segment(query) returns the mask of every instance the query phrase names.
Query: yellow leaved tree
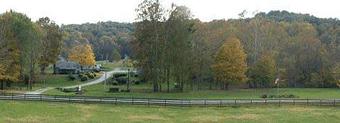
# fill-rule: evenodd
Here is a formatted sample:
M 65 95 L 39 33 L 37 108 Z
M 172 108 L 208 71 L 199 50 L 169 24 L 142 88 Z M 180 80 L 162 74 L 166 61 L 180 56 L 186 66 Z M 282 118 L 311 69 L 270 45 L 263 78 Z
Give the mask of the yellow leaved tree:
M 68 59 L 72 61 L 78 62 L 80 65 L 85 66 L 90 66 L 95 65 L 95 58 L 92 48 L 89 44 L 84 44 L 86 45 L 79 45 L 72 48 L 68 56 Z
M 0 80 L 4 79 L 5 77 L 5 69 L 3 65 L 1 63 L 0 66 Z
M 239 39 L 235 38 L 236 37 L 231 37 L 226 40 L 217 53 L 215 57 L 215 62 L 212 66 L 212 68 L 215 74 L 215 79 L 218 81 L 223 83 L 222 89 L 227 89 L 230 83 L 234 83 L 246 81 L 246 77 L 245 73 L 247 69 L 246 59 L 246 55 L 242 46 Z

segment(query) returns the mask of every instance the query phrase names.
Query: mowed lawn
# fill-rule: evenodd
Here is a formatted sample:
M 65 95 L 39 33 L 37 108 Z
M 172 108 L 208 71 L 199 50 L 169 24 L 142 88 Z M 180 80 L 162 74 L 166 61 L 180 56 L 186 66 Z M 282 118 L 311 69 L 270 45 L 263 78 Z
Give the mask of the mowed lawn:
M 0 122 L 3 123 L 112 123 L 117 122 L 121 123 L 140 122 L 184 123 L 191 122 L 195 123 L 200 122 L 204 123 L 217 122 L 240 123 L 244 122 L 251 123 L 292 123 L 296 122 L 303 123 L 336 123 L 340 122 L 340 107 L 324 107 L 302 106 L 280 106 L 282 107 L 268 105 L 264 106 L 254 106 L 246 107 L 248 106 L 234 107 L 167 107 L 153 106 L 149 107 L 145 106 L 127 105 L 90 104 L 70 104 L 62 103 L 34 102 L 12 101 L 0 101 Z
M 84 91 L 84 96 L 99 96 L 122 97 L 128 97 L 151 98 L 167 98 L 190 99 L 228 99 L 261 98 L 261 95 L 266 94 L 270 95 L 274 95 L 279 94 L 279 95 L 288 94 L 292 94 L 301 98 L 327 99 L 328 98 L 332 99 L 336 98 L 340 98 L 340 88 L 280 88 L 278 91 L 276 88 L 268 89 L 243 89 L 221 90 L 206 90 L 196 91 L 174 92 L 169 93 L 165 92 L 161 92 L 153 93 L 151 87 L 145 84 L 137 85 L 132 85 L 132 92 L 126 92 L 108 93 L 109 87 L 103 85 L 105 84 L 97 84 L 95 85 L 89 86 L 83 88 L 85 92 Z M 64 93 L 57 90 L 51 90 L 44 94 L 61 95 L 76 95 L 73 93 Z M 125 86 L 120 86 L 121 89 L 125 89 Z

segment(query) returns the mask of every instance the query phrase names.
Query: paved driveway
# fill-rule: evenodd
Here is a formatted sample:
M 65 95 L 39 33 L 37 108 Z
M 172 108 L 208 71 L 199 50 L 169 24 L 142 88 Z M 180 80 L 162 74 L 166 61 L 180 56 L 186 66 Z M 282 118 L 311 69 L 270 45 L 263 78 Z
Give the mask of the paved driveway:
M 84 87 L 84 86 L 88 86 L 100 83 L 105 81 L 105 79 L 107 79 L 111 77 L 114 73 L 126 73 L 127 71 L 128 70 L 124 70 L 120 68 L 115 68 L 114 70 L 107 72 L 106 72 L 99 78 L 95 80 L 88 82 L 76 85 L 61 87 L 64 88 L 73 88 L 81 86 Z M 39 90 L 31 91 L 24 94 L 41 94 L 49 90 L 54 89 L 54 87 L 45 87 L 47 88 L 37 89 Z

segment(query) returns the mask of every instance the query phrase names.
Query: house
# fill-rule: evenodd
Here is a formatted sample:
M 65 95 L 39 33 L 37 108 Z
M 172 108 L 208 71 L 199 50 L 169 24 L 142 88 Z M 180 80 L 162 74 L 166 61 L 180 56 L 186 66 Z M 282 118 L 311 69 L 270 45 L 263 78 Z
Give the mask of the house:
M 56 63 L 54 69 L 54 73 L 59 74 L 68 74 L 73 73 L 71 74 L 76 74 L 81 72 L 81 65 L 75 62 L 66 60 L 64 58 L 60 57 L 59 56 L 59 60 Z

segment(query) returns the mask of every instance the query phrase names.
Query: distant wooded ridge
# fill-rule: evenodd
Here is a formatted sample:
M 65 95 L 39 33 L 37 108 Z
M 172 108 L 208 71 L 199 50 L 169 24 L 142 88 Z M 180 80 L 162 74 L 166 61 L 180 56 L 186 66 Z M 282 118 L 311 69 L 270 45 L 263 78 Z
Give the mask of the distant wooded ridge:
M 110 50 L 113 50 L 108 48 L 104 50 L 101 50 L 105 45 L 109 47 L 111 45 L 118 49 L 121 56 L 127 55 L 132 56 L 131 48 L 130 43 L 133 38 L 133 33 L 135 30 L 134 23 L 124 23 L 108 21 L 106 22 L 91 23 L 77 24 L 72 24 L 62 25 L 61 29 L 69 34 L 65 40 L 65 47 L 70 47 L 78 43 L 90 43 L 94 47 L 94 51 L 96 55 L 96 60 L 105 60 L 107 56 L 109 60 L 111 56 Z M 224 19 L 218 20 L 214 20 L 210 22 L 202 22 L 207 26 L 211 26 L 215 25 L 217 31 L 218 27 L 217 23 L 221 24 L 230 22 L 235 21 L 250 21 L 256 18 L 260 18 L 277 22 L 303 22 L 312 24 L 316 29 L 318 33 L 319 38 L 322 38 L 324 42 L 329 42 L 330 38 L 328 32 L 331 28 L 336 28 L 340 25 L 340 21 L 335 18 L 319 18 L 309 14 L 302 14 L 294 13 L 286 11 L 271 11 L 267 13 L 261 12 L 255 15 L 255 17 L 249 18 L 245 18 L 225 20 Z M 213 26 L 210 30 L 214 30 Z

